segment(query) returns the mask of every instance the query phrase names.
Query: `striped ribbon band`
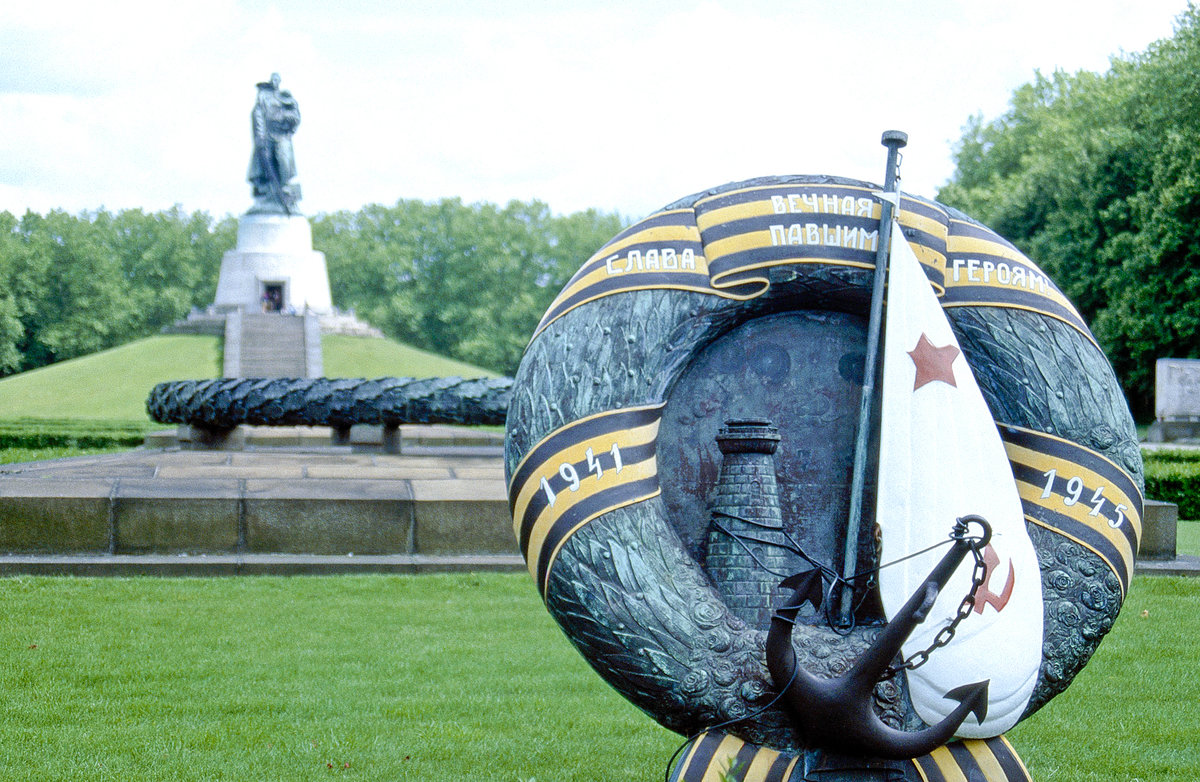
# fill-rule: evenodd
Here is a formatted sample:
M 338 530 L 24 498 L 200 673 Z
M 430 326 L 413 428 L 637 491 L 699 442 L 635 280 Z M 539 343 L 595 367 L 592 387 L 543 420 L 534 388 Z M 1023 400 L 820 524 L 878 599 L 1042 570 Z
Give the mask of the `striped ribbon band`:
M 912 761 L 923 782 L 1032 782 L 1025 766 L 1004 736 L 981 740 L 966 740 L 948 744 Z
M 947 223 L 945 282 L 946 292 L 941 301 L 943 307 L 968 306 L 991 306 L 1037 312 L 1067 323 L 1095 345 L 1094 339 L 1082 318 L 1068 299 L 1036 265 L 1011 244 L 993 232 L 974 223 L 951 218 Z
M 803 765 L 799 756 L 780 752 L 746 742 L 736 737 L 716 732 L 703 733 L 691 742 L 669 777 L 669 782 L 786 782 L 803 778 Z M 798 766 L 800 774 L 792 777 Z
M 694 206 L 695 218 L 707 257 L 715 289 L 746 284 L 761 277 L 763 271 L 772 266 L 815 263 L 873 269 L 878 247 L 881 205 L 874 195 L 879 191 L 862 186 L 835 184 L 808 185 L 784 184 L 751 187 L 724 192 L 698 201 Z M 910 242 L 921 248 L 918 256 L 939 293 L 945 261 L 945 213 L 931 205 L 911 199 L 903 199 L 900 220 Z
M 651 289 L 674 289 L 713 293 L 707 263 L 692 209 L 683 209 L 656 214 L 620 233 L 586 261 L 566 285 L 544 315 L 533 335 L 540 334 L 550 323 L 579 306 L 603 297 L 629 291 Z
M 881 209 L 873 188 L 848 184 L 780 184 L 743 187 L 700 199 L 691 207 L 662 211 L 626 229 L 585 262 L 548 309 L 534 336 L 571 309 L 610 295 L 637 290 L 658 289 L 688 290 L 736 300 L 754 299 L 769 288 L 768 269 L 777 266 L 817 264 L 874 269 Z M 1034 263 L 990 230 L 954 217 L 935 204 L 903 197 L 898 221 L 944 306 L 988 306 L 1035 311 L 1066 322 L 1094 342 L 1081 317 L 1066 298 Z
M 551 567 L 564 542 L 581 527 L 606 512 L 651 498 L 659 493 L 656 454 L 657 437 L 662 404 L 604 412 L 572 422 L 546 436 L 521 460 L 509 481 L 508 489 L 515 534 L 528 567 L 544 597 Z
M 1070 538 L 1099 555 L 1120 581 L 1123 595 L 1127 590 L 1131 579 L 1140 536 L 1143 507 L 1142 493 L 1128 473 L 1099 453 L 1059 437 L 1015 426 L 1000 424 L 999 429 L 1009 457 L 1027 520 Z
M 754 745 L 736 737 L 718 732 L 702 733 L 691 741 L 669 776 L 669 782 L 801 782 L 805 779 L 823 776 L 820 772 L 834 773 L 838 769 L 826 768 L 806 769 L 801 756 Z M 1032 782 L 1025 766 L 1004 736 L 989 739 L 956 741 L 935 750 L 931 753 L 906 762 L 860 761 L 875 767 L 875 778 L 919 780 L 923 782 Z M 806 778 L 808 771 L 818 772 Z

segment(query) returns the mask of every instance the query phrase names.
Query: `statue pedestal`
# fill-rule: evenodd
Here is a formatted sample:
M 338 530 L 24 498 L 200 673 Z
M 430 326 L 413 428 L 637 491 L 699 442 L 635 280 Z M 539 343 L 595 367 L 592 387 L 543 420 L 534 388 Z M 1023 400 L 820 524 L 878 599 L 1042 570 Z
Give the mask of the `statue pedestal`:
M 250 213 L 239 218 L 237 247 L 223 256 L 214 305 L 219 310 L 276 311 L 302 313 L 307 310 L 321 314 L 333 312 L 325 255 L 312 249 L 311 227 L 305 217 L 297 215 Z

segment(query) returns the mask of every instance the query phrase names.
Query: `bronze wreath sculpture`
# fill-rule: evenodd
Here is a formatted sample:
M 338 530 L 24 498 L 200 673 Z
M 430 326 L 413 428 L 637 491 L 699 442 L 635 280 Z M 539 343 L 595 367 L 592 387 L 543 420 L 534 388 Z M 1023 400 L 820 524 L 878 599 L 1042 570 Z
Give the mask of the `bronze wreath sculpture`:
M 723 756 L 740 775 L 736 779 L 802 779 L 826 769 L 835 779 L 938 779 L 928 754 L 881 758 L 859 752 L 803 729 L 794 705 L 776 697 L 788 687 L 767 669 L 768 616 L 796 625 L 790 629 L 795 668 L 819 680 L 837 679 L 875 642 L 883 627 L 873 582 L 862 578 L 851 585 L 855 610 L 850 627 L 831 625 L 823 611 L 799 607 L 822 593 L 792 579 L 787 610 L 773 612 L 769 590 L 758 590 L 761 609 L 756 623 L 722 586 L 710 563 L 714 518 L 734 519 L 718 487 L 722 458 L 716 437 L 732 437 L 727 423 L 768 432 L 753 435 L 767 446 L 719 446 L 727 454 L 738 449 L 774 453 L 777 498 L 765 503 L 766 515 L 783 520 L 779 532 L 793 542 L 792 571 L 837 569 L 847 534 L 847 493 L 863 370 L 866 321 L 881 223 L 877 185 L 826 176 L 773 177 L 736 182 L 677 201 L 615 236 L 585 263 L 543 316 L 514 380 L 507 422 L 506 471 L 515 533 L 548 610 L 598 674 L 662 725 L 694 739 L 674 772 L 676 779 L 697 779 Z M 1009 454 L 1042 583 L 1042 660 L 1024 713 L 1027 716 L 1065 689 L 1112 626 L 1131 578 L 1141 514 L 1141 460 L 1136 431 L 1112 368 L 1071 304 L 1036 265 L 993 232 L 952 208 L 904 194 L 898 212 L 899 226 L 918 258 L 956 335 Z M 918 733 L 930 729 L 915 713 L 902 675 L 871 684 L 868 711 L 891 730 Z M 956 743 L 936 751 L 955 754 L 964 769 L 973 764 L 1003 769 L 984 779 L 1025 779 L 1020 763 L 1002 738 Z M 879 564 L 869 528 L 862 528 L 856 568 L 864 574 Z

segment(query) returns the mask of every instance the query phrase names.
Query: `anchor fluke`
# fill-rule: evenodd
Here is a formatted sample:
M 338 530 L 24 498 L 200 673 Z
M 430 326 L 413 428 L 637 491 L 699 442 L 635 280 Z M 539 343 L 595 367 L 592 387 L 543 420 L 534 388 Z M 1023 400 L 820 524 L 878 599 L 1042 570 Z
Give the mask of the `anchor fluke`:
M 788 608 L 797 608 L 810 601 L 814 609 L 820 610 L 824 599 L 824 584 L 821 571 L 815 567 L 788 577 L 780 583 L 780 588 L 793 590 L 794 594 L 793 599 L 789 601 Z
M 948 718 L 953 718 L 962 708 L 966 707 L 963 718 L 968 714 L 973 713 L 977 722 L 982 723 L 986 716 L 988 708 L 988 691 L 990 679 L 960 686 L 947 692 L 944 697 L 948 699 L 958 701 L 960 704 Z
M 792 597 L 772 614 L 766 645 L 766 654 L 769 670 L 778 686 L 785 687 L 781 682 L 791 682 L 797 677 L 810 676 L 798 667 L 795 653 L 791 645 L 792 630 L 799 610 L 806 602 L 811 602 L 815 610 L 819 610 L 823 601 L 824 589 L 821 571 L 815 568 L 788 576 L 781 584 L 781 588 L 792 589 Z

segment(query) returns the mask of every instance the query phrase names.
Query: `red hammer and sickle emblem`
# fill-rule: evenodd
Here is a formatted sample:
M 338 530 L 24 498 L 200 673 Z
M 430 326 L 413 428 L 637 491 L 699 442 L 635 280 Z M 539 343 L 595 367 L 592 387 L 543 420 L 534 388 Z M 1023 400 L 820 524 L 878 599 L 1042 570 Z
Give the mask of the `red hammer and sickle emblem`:
M 989 542 L 983 552 L 983 560 L 985 567 L 985 573 L 983 581 L 976 593 L 973 611 L 979 614 L 983 613 L 985 605 L 990 605 L 998 612 L 1002 611 L 1011 597 L 1015 582 L 1015 573 L 1013 563 L 1009 559 L 1007 581 L 1001 593 L 997 594 L 991 590 L 990 583 L 994 570 L 1000 563 L 998 554 Z

